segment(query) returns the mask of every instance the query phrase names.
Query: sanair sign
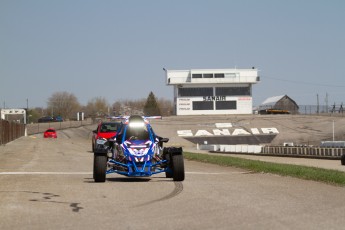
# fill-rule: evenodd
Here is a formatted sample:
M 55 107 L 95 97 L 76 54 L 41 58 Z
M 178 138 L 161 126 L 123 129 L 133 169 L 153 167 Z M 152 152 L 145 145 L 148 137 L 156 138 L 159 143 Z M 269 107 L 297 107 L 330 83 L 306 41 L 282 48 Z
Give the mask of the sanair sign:
M 218 127 L 223 127 L 223 129 L 201 130 L 197 130 L 194 134 L 192 130 L 178 130 L 177 132 L 178 136 L 183 137 L 212 136 L 231 136 L 246 135 L 250 135 L 271 134 L 279 134 L 279 132 L 276 127 L 264 128 L 252 128 L 248 129 L 240 128 L 235 128 L 232 130 L 226 128 L 229 127 L 233 127 L 233 123 L 216 123 L 215 126 Z

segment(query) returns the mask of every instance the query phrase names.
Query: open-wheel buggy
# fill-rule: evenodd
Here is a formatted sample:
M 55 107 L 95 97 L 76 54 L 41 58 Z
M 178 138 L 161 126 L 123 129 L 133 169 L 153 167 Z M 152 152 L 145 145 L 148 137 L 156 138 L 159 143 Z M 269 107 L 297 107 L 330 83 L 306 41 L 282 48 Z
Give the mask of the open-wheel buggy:
M 100 138 L 96 140 L 96 145 L 94 151 L 94 156 L 93 175 L 95 182 L 105 182 L 107 174 L 115 173 L 130 177 L 149 177 L 155 174 L 161 173 L 165 173 L 167 178 L 173 178 L 174 181 L 183 181 L 185 177 L 183 151 L 181 147 L 163 147 L 163 143 L 169 142 L 169 139 L 160 137 L 155 134 L 148 120 L 162 117 L 147 117 L 135 115 L 127 117 L 112 117 L 115 119 L 121 119 L 122 121 L 116 135 L 110 139 Z

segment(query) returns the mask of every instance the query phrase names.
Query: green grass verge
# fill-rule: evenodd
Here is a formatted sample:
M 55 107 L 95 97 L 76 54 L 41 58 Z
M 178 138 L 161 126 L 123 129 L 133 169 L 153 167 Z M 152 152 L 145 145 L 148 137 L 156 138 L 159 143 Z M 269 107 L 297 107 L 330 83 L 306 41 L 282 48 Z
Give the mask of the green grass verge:
M 303 166 L 284 164 L 275 163 L 252 160 L 229 156 L 223 156 L 207 154 L 184 152 L 184 158 L 190 160 L 226 166 L 236 167 L 256 172 L 269 173 L 276 174 L 284 176 L 289 176 L 309 180 L 317 181 L 340 186 L 345 186 L 345 173 L 340 171 L 324 169 L 320 168 Z

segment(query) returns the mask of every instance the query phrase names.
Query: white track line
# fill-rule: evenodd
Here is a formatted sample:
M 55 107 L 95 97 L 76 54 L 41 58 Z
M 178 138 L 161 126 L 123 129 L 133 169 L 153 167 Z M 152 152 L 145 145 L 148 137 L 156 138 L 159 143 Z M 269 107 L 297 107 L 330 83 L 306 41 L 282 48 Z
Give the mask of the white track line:
M 207 172 L 186 172 L 186 174 L 191 174 L 206 175 L 223 175 L 238 174 L 247 174 L 251 172 L 246 171 L 248 172 L 213 172 L 215 173 Z
M 0 175 L 85 175 L 92 174 L 92 172 L 0 172 Z
M 92 174 L 92 172 L 0 172 L 0 175 L 88 175 Z M 208 175 L 220 175 L 239 174 L 248 174 L 248 172 L 212 172 L 214 173 L 208 172 L 186 172 L 186 174 Z

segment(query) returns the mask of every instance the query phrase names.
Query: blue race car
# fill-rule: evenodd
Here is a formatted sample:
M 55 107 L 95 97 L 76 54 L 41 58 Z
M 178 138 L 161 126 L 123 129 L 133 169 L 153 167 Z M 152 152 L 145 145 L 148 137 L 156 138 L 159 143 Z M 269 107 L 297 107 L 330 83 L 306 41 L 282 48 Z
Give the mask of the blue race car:
M 123 119 L 115 137 L 108 139 L 97 139 L 94 154 L 94 160 L 93 175 L 95 182 L 105 182 L 107 174 L 115 173 L 130 177 L 148 177 L 160 173 L 165 173 L 166 178 L 173 178 L 174 181 L 183 181 L 185 177 L 183 153 L 182 148 L 170 147 L 163 147 L 163 143 L 169 142 L 169 139 L 160 137 L 155 134 L 148 120 L 154 118 L 162 118 L 160 117 L 147 117 L 135 115 L 127 117 L 113 117 L 117 119 Z

